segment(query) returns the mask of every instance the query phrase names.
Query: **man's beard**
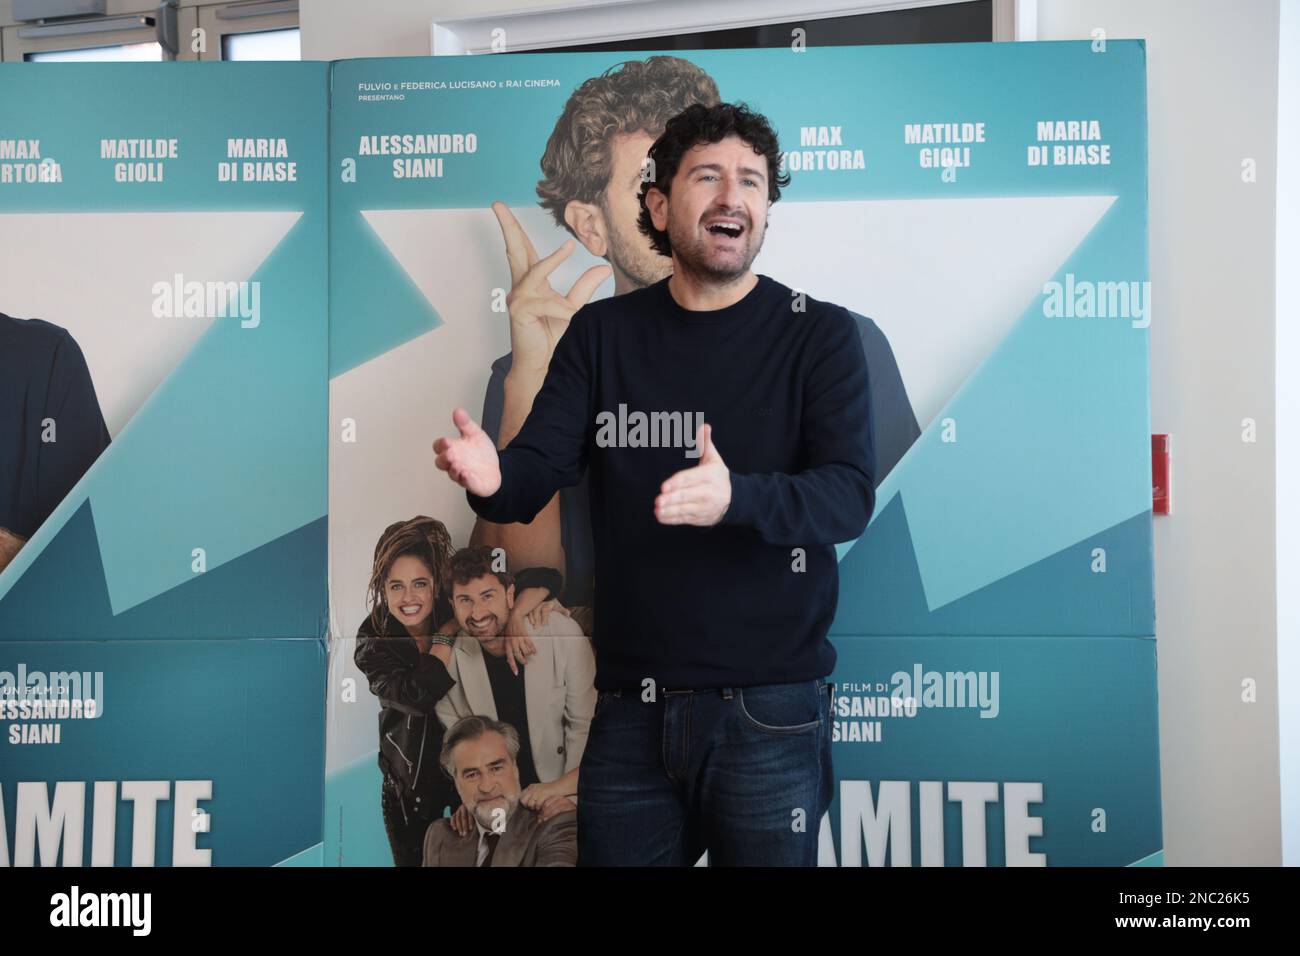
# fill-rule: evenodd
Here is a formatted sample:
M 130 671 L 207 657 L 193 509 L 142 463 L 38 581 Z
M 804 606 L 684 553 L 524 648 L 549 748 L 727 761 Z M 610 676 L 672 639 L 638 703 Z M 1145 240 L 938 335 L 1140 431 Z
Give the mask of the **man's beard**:
M 518 802 L 503 794 L 504 800 L 504 806 L 496 804 L 489 808 L 484 808 L 482 802 L 475 804 L 474 817 L 488 832 L 498 832 L 495 827 L 498 817 L 494 816 L 497 810 L 505 809 L 505 821 L 513 814 Z M 487 819 L 483 819 L 485 815 Z
M 675 225 L 670 215 L 667 232 L 674 259 L 679 270 L 702 279 L 723 283 L 730 282 L 746 274 L 761 249 L 766 228 L 764 223 L 764 233 L 756 235 L 748 216 L 739 216 L 746 224 L 743 235 L 745 243 L 739 258 L 727 257 L 724 261 L 710 256 L 708 239 L 699 237 L 691 226 L 680 223 Z M 716 213 L 710 212 L 705 218 Z

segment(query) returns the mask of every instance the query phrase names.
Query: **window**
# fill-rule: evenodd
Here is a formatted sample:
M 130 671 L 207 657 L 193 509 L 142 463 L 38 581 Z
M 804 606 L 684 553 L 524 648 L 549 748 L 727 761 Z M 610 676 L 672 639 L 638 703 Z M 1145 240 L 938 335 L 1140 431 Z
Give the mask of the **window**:
M 793 20 L 786 22 L 619 40 L 548 47 L 543 52 L 684 50 L 790 47 L 794 27 L 804 29 L 806 44 L 816 47 L 854 45 L 988 41 L 993 39 L 993 13 L 991 0 L 969 0 L 964 2 L 815 19 Z
M 114 62 L 159 61 L 163 59 L 162 48 L 157 42 L 144 42 L 109 46 L 25 53 L 24 60 L 31 62 Z
M 295 28 L 241 33 L 228 33 L 222 37 L 222 59 L 228 61 L 268 61 L 301 60 L 300 29 Z
M 801 0 L 794 12 L 788 0 L 711 0 L 706 5 L 694 0 L 620 0 L 616 3 L 569 4 L 562 8 L 439 18 L 431 24 L 431 48 L 434 56 L 505 52 L 632 51 L 788 47 L 800 42 L 809 47 L 875 44 L 978 42 L 1035 39 L 1037 0 Z
M 164 29 L 171 21 L 159 8 L 159 0 L 110 0 L 111 15 L 43 19 L 13 22 L 8 20 L 8 0 L 0 0 L 0 60 L 37 62 L 93 62 L 160 61 L 173 58 L 160 42 L 156 23 L 162 16 Z M 301 59 L 298 0 L 180 0 L 174 10 L 176 51 L 174 59 L 185 61 L 261 61 Z M 49 11 L 56 14 L 62 5 L 51 2 Z
M 205 4 L 198 7 L 198 25 L 204 35 L 204 49 L 196 53 L 199 60 L 301 60 L 297 0 L 256 0 L 256 2 L 218 3 Z
M 151 10 L 112 16 L 79 19 L 21 22 L 3 28 L 3 59 L 7 61 L 50 62 L 97 62 L 160 61 L 168 58 L 158 40 Z M 180 12 L 193 18 L 192 10 Z

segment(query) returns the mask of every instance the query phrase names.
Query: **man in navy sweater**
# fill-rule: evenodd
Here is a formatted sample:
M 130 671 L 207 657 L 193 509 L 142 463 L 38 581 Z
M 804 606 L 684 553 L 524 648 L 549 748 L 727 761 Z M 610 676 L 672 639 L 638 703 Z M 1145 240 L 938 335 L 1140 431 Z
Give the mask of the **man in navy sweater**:
M 111 442 L 87 363 L 77 343 L 67 329 L 39 319 L 14 319 L 0 312 L 0 572 L 5 568 Z
M 464 487 L 473 510 L 491 522 L 529 522 L 561 488 L 588 477 L 596 560 L 595 645 L 599 694 L 579 778 L 579 865 L 692 865 L 706 849 L 714 865 L 814 865 L 819 823 L 831 801 L 830 739 L 834 650 L 827 638 L 839 589 L 834 545 L 861 535 L 872 514 L 874 460 L 867 367 L 852 314 L 750 271 L 766 230 L 769 210 L 790 178 L 779 170 L 779 141 L 765 118 L 737 104 L 696 105 L 672 119 L 649 153 L 640 225 L 659 253 L 673 258 L 672 276 L 642 289 L 582 307 L 560 340 L 528 418 L 509 446 L 501 451 L 462 408 L 452 414 L 459 435 L 434 442 L 438 467 Z

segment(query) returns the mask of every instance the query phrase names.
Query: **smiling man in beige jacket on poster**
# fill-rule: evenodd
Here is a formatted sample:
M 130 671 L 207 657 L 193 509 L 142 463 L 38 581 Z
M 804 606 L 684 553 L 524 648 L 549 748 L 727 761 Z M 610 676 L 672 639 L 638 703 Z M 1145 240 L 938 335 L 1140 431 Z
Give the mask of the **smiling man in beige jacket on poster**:
M 436 705 L 437 716 L 448 730 L 460 719 L 477 714 L 506 722 L 518 730 L 522 743 L 518 758 L 522 804 L 547 816 L 576 806 L 579 767 L 595 705 L 595 660 L 589 640 L 569 617 L 553 612 L 541 626 L 526 625 L 537 650 L 518 674 L 512 670 L 506 656 L 506 630 L 515 595 L 512 576 L 493 569 L 494 555 L 489 548 L 464 548 L 456 554 L 451 563 L 452 606 L 461 628 L 447 669 L 457 685 Z

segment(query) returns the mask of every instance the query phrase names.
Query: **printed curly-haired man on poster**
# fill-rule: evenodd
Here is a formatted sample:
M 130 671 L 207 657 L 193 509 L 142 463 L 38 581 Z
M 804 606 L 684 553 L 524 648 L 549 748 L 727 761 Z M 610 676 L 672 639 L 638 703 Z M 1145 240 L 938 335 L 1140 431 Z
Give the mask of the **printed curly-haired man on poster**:
M 502 451 L 462 408 L 452 413 L 457 436 L 435 441 L 436 465 L 462 486 L 475 513 L 496 523 L 530 522 L 561 489 L 588 475 L 595 558 L 596 703 L 578 783 L 578 865 L 692 865 L 706 849 L 712 865 L 815 865 L 820 820 L 832 800 L 830 676 L 837 656 L 826 636 L 837 606 L 838 578 L 834 546 L 864 532 L 876 501 L 869 373 L 854 318 L 845 308 L 807 296 L 750 269 L 762 246 L 770 208 L 790 179 L 779 170 L 780 144 L 767 119 L 740 104 L 693 105 L 671 119 L 648 152 L 650 176 L 639 193 L 640 228 L 672 267 L 671 277 L 579 309 L 558 342 L 528 417 Z

